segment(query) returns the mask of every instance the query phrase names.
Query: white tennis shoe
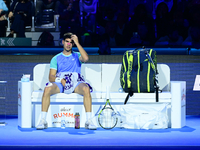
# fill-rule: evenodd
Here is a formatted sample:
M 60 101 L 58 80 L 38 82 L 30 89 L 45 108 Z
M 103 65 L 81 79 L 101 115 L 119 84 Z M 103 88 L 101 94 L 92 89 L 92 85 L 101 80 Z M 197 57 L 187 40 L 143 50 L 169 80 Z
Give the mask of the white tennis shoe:
M 47 129 L 48 128 L 48 124 L 46 120 L 42 119 L 41 119 L 39 124 L 37 125 L 36 129 L 39 130 Z
M 93 123 L 92 120 L 87 120 L 89 121 L 86 121 L 85 125 L 85 129 L 94 130 L 98 129 L 97 128 Z

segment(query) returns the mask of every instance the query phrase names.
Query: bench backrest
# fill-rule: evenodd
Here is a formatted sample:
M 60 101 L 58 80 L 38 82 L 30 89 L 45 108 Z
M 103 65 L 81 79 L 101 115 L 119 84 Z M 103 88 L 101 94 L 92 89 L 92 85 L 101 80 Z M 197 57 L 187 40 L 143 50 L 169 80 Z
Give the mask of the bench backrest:
M 106 87 L 108 84 L 110 88 L 110 92 L 118 91 L 121 87 L 120 82 L 120 78 L 121 64 L 102 64 L 102 91 L 104 92 L 106 91 Z M 161 90 L 165 91 L 169 91 L 170 89 L 170 68 L 165 64 L 158 64 L 157 67 L 159 73 L 158 76 L 159 86 Z
M 111 92 L 118 91 L 121 86 L 120 83 L 120 76 L 121 64 L 93 64 L 85 63 L 87 64 L 82 64 L 82 68 L 81 71 L 84 76 L 86 81 L 92 86 L 94 91 L 99 91 L 106 92 L 106 86 L 109 85 L 110 89 Z M 49 80 L 48 79 L 49 74 L 50 66 L 49 64 L 39 64 L 34 67 L 33 74 L 34 86 L 34 90 L 38 90 L 40 89 L 44 90 L 44 88 Z M 165 64 L 158 64 L 157 66 L 159 74 L 158 77 L 160 89 L 164 91 L 169 91 L 170 89 L 170 68 Z
M 83 76 L 84 76 L 86 81 L 92 86 L 94 91 L 101 91 L 101 64 L 82 64 L 81 72 Z M 49 76 L 50 64 L 39 64 L 35 66 L 33 70 L 33 77 L 34 85 L 33 89 L 35 90 L 39 90 L 40 89 L 44 90 L 44 86 L 45 87 L 47 82 L 49 82 Z

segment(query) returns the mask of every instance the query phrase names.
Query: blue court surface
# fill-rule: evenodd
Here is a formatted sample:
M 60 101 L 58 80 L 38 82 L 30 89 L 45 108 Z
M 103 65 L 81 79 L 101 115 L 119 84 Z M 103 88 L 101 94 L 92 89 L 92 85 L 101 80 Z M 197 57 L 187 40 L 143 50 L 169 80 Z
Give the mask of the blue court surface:
M 124 129 L 116 128 L 109 130 L 107 130 L 100 128 L 96 130 L 87 130 L 83 128 L 80 129 L 68 128 L 63 129 L 59 128 L 50 128 L 43 130 L 36 130 L 35 128 L 27 129 L 23 129 L 18 126 L 18 120 L 16 116 L 11 117 L 7 117 L 6 120 L 7 126 L 0 126 L 0 150 L 15 149 L 20 149 L 22 150 L 27 149 L 31 150 L 36 149 L 65 150 L 63 149 L 76 150 L 80 149 L 95 150 L 108 150 L 114 149 L 118 150 L 125 149 L 125 150 L 136 149 L 140 150 L 147 149 L 161 150 L 162 149 L 177 149 L 184 150 L 186 149 L 191 150 L 196 149 L 200 149 L 200 116 L 187 116 L 186 121 L 186 126 L 180 129 L 170 129 L 148 130 Z

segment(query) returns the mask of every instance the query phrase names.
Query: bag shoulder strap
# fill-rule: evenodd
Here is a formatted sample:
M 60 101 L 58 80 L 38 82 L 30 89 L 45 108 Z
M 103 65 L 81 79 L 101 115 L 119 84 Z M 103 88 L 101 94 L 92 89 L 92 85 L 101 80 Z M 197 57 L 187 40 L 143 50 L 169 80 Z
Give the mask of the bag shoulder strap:
M 16 5 L 17 7 L 18 3 L 17 1 L 16 3 L 13 10 L 13 15 L 15 13 Z
M 124 102 L 124 106 L 126 104 L 130 96 L 133 96 L 133 92 L 131 90 L 127 95 L 127 96 Z

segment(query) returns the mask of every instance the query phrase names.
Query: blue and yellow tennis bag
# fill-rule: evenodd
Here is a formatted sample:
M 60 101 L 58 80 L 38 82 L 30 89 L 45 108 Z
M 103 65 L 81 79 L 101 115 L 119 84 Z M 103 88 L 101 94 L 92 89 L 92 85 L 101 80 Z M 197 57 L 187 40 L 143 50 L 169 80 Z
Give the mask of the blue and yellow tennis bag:
M 158 74 L 157 71 L 157 62 L 156 51 L 152 49 L 140 48 L 139 49 L 131 50 L 126 51 L 123 56 L 122 66 L 121 67 L 120 78 L 121 86 L 125 92 L 130 94 L 131 97 L 134 93 L 142 93 L 155 92 L 156 85 L 155 78 L 156 74 Z

